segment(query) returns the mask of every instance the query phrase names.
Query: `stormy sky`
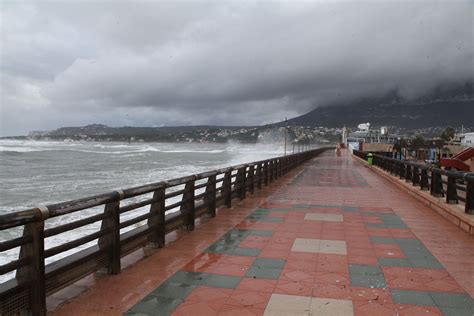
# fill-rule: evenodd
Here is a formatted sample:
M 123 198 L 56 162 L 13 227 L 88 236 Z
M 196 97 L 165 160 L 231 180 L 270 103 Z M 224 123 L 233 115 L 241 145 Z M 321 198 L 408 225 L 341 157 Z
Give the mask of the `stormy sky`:
M 223 125 L 249 125 L 274 122 L 308 112 L 315 107 L 350 101 L 356 97 L 383 94 L 395 88 L 407 99 L 424 94 L 436 85 L 473 80 L 473 2 L 469 0 L 419 1 L 144 1 L 20 1 L 0 2 L 1 16 L 0 64 L 1 90 L 0 135 L 19 135 L 29 131 L 99 123 L 115 126 L 148 126 L 214 124 Z

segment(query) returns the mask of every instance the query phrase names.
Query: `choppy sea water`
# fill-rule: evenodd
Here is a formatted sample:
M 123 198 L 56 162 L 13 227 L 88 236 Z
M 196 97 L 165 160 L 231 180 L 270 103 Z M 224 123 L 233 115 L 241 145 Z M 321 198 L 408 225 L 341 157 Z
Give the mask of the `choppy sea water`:
M 239 164 L 283 155 L 285 149 L 281 146 L 266 144 L 258 145 L 174 143 L 154 143 L 72 142 L 22 141 L 0 140 L 0 214 L 13 211 L 50 204 L 107 192 L 160 181 Z M 96 223 L 46 239 L 46 248 L 51 247 L 93 232 L 99 228 L 101 223 Z M 82 218 L 101 212 L 104 208 L 98 208 L 78 212 L 58 218 L 50 219 L 46 222 L 46 228 Z M 18 258 L 19 247 L 13 250 L 0 253 L 0 265 Z M 21 235 L 22 228 L 0 231 L 0 242 Z M 80 250 L 96 242 L 94 241 L 70 251 L 47 259 L 47 263 L 57 260 L 66 255 Z M 12 277 L 11 273 L 0 277 L 0 283 Z M 148 211 L 146 207 L 129 216 Z

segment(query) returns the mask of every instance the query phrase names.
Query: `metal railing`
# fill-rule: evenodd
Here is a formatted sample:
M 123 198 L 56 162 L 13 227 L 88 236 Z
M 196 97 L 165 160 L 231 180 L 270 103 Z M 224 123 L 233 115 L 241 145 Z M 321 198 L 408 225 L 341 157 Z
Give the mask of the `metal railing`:
M 429 190 L 431 195 L 437 197 L 445 197 L 448 204 L 454 204 L 463 203 L 465 207 L 465 214 L 474 214 L 474 173 L 446 170 L 442 169 L 426 164 L 397 159 L 375 154 L 373 156 L 373 164 L 390 173 L 413 184 L 413 186 L 419 186 L 421 190 Z M 353 154 L 360 158 L 367 160 L 368 153 L 354 150 Z
M 244 199 L 246 195 L 271 183 L 299 165 L 330 148 L 321 148 L 291 155 L 231 167 L 117 191 L 71 201 L 0 215 L 0 231 L 24 228 L 21 237 L 13 237 L 0 243 L 0 253 L 20 247 L 18 258 L 0 266 L 0 275 L 16 272 L 15 276 L 0 285 L 0 315 L 16 314 L 22 311 L 29 311 L 36 315 L 44 315 L 46 311 L 46 296 L 51 294 L 100 269 L 112 274 L 118 274 L 121 270 L 121 258 L 135 250 L 147 245 L 156 248 L 165 246 L 165 235 L 182 227 L 188 230 L 194 230 L 195 219 L 203 216 L 216 217 L 216 207 L 222 206 L 230 208 L 234 198 Z M 96 223 L 96 231 L 45 249 L 45 240 L 54 236 Z M 65 218 L 60 224 L 45 228 L 50 219 Z M 47 265 L 44 260 L 62 254 L 66 256 Z M 88 214 L 80 219 L 67 219 L 68 214 Z M 91 215 L 85 211 L 98 207 L 98 211 Z M 82 246 L 84 248 L 72 254 L 66 254 Z

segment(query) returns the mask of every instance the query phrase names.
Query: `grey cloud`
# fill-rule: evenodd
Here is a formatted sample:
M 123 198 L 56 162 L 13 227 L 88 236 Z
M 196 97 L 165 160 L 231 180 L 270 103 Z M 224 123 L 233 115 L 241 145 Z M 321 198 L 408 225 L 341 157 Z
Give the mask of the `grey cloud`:
M 473 4 L 469 1 L 354 1 L 330 2 L 288 1 L 276 2 L 168 1 L 40 2 L 2 3 L 1 110 L 1 134 L 23 133 L 32 129 L 98 122 L 112 125 L 241 124 L 261 124 L 305 113 L 315 107 L 366 95 L 380 95 L 395 87 L 407 98 L 415 97 L 440 84 L 473 79 Z

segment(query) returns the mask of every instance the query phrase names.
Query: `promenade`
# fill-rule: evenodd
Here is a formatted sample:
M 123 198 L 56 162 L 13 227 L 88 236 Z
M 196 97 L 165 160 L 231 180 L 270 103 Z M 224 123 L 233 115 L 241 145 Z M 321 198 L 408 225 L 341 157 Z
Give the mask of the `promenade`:
M 474 238 L 463 232 L 432 210 L 374 172 L 346 151 L 339 158 L 329 151 L 291 172 L 273 184 L 234 204 L 232 208 L 220 208 L 216 217 L 199 223 L 194 231 L 174 233 L 167 240 L 166 247 L 157 250 L 143 249 L 123 258 L 123 266 L 128 266 L 118 275 L 89 276 L 47 299 L 51 315 L 57 315 L 263 315 L 474 315 Z M 56 306 L 72 293 L 82 291 L 81 295 L 61 305 Z

